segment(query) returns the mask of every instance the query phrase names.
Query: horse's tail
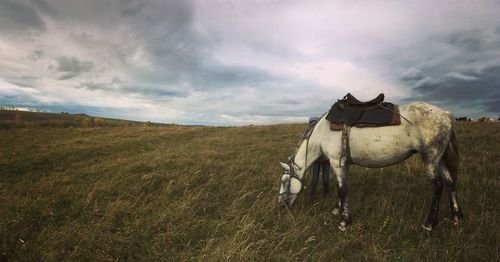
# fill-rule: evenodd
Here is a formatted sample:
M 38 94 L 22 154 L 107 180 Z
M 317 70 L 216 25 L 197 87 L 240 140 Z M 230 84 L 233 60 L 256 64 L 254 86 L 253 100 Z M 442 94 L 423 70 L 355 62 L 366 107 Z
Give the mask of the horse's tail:
M 456 122 L 452 115 L 450 115 L 450 118 L 452 122 L 451 131 L 451 135 L 449 143 L 447 148 L 443 156 L 443 159 L 444 163 L 448 168 L 450 172 L 452 177 L 456 179 L 458 175 L 459 167 L 460 153 L 458 143 L 458 139 L 456 131 Z

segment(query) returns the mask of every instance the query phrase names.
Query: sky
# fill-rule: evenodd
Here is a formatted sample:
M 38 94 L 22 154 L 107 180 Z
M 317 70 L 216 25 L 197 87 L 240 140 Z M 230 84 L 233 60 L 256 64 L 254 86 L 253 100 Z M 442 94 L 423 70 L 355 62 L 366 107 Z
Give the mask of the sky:
M 305 122 L 309 117 L 325 113 L 335 101 L 350 92 L 361 100 L 368 100 L 383 92 L 387 100 L 400 104 L 418 101 L 434 104 L 457 115 L 475 118 L 482 116 L 500 117 L 500 1 L 450 1 L 310 1 L 158 0 L 0 0 L 0 105 L 33 108 L 55 112 L 85 113 L 98 116 L 167 123 L 215 125 L 237 125 Z

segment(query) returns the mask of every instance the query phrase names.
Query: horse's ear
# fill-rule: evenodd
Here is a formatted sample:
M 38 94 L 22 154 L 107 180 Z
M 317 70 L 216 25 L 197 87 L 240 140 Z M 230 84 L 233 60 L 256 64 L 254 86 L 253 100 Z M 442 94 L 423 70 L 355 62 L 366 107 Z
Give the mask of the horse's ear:
M 287 164 L 280 162 L 279 162 L 283 169 L 287 170 L 285 171 L 290 171 L 290 166 Z

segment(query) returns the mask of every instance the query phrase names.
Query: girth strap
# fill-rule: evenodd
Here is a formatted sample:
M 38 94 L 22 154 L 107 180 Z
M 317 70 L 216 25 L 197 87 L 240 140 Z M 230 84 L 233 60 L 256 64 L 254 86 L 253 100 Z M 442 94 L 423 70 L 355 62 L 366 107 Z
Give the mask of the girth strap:
M 342 151 L 341 156 L 339 160 L 339 167 L 342 167 L 348 164 L 352 163 L 351 154 L 350 155 L 349 136 L 351 127 L 347 125 L 344 123 L 343 125 L 342 132 L 341 147 Z

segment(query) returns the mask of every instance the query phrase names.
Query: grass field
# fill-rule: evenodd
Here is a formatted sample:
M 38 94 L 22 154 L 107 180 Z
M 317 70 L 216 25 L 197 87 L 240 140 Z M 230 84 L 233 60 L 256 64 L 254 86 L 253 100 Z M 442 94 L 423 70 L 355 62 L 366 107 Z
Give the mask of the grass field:
M 179 126 L 149 127 L 143 126 L 100 128 L 49 128 L 0 130 L 0 260 L 53 261 L 121 261 L 125 260 L 166 261 L 197 260 L 220 261 L 279 260 L 340 261 L 382 261 L 391 260 L 414 261 L 499 261 L 499 211 L 500 123 L 467 123 L 458 126 L 462 155 L 459 189 L 459 196 L 465 216 L 464 222 L 457 228 L 445 220 L 449 213 L 447 194 L 442 195 L 439 226 L 430 234 L 419 229 L 426 217 L 431 198 L 431 187 L 417 156 L 401 164 L 381 169 L 351 168 L 349 180 L 349 195 L 354 225 L 346 232 L 337 231 L 338 218 L 330 214 L 335 197 L 321 198 L 312 203 L 302 193 L 292 210 L 277 207 L 278 184 L 282 171 L 278 163 L 291 154 L 305 125 L 285 125 L 238 127 L 189 127 Z

